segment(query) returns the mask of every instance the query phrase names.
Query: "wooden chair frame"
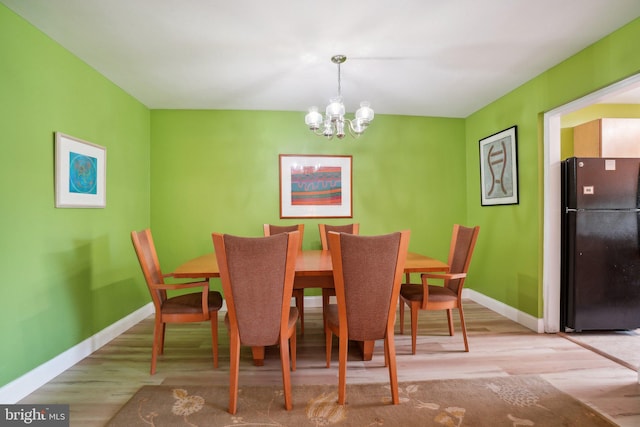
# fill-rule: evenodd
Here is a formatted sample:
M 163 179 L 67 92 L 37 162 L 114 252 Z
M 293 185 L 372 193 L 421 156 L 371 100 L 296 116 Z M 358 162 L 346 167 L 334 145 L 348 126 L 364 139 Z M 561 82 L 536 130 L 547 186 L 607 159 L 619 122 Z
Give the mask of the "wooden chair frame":
M 331 232 L 329 234 L 338 312 L 338 325 L 331 324 L 328 320 L 325 324 L 326 348 L 326 367 L 330 367 L 332 348 L 332 334 L 339 336 L 339 372 L 338 403 L 344 405 L 346 400 L 346 376 L 348 349 L 349 332 L 342 258 L 342 250 L 339 233 Z M 400 287 L 409 244 L 410 231 L 407 230 L 400 232 L 400 237 L 393 280 L 389 310 L 386 317 L 386 328 L 384 336 L 384 350 L 385 364 L 388 368 L 389 372 L 392 400 L 392 404 L 399 404 L 399 400 L 394 331 L 395 319 Z
M 323 324 L 326 330 L 326 315 L 325 311 L 328 306 L 330 302 L 330 298 L 336 295 L 335 289 L 329 288 L 322 288 L 322 300 L 323 320 Z M 328 238 L 328 233 L 326 227 L 329 224 L 319 223 L 318 225 L 322 248 L 325 251 L 329 250 L 330 246 Z M 352 227 L 350 234 L 359 235 L 359 223 L 353 223 L 351 224 L 338 225 L 337 227 L 346 227 L 350 225 Z
M 299 248 L 299 231 L 287 233 L 288 239 L 283 287 L 283 294 L 280 321 L 280 330 L 277 344 L 279 344 L 285 405 L 286 410 L 291 410 L 293 406 L 291 392 L 290 369 L 295 372 L 296 366 L 296 322 L 289 323 L 291 309 L 297 311 L 296 307 L 290 307 L 291 298 L 295 273 L 295 264 Z M 239 372 L 239 363 L 241 342 L 235 303 L 233 293 L 224 235 L 219 233 L 213 233 L 212 237 L 220 272 L 220 277 L 227 305 L 228 315 L 228 323 L 230 338 L 230 367 L 229 412 L 234 415 L 237 411 L 237 403 Z M 291 359 L 289 363 L 289 352 Z
M 300 322 L 300 331 L 301 335 L 304 335 L 304 289 L 293 289 L 292 295 L 295 300 L 295 304 L 298 309 Z M 273 233 L 272 227 L 281 227 L 270 224 L 264 224 L 263 227 L 264 236 L 270 236 L 278 233 Z M 299 250 L 302 251 L 303 238 L 304 234 L 304 224 L 297 224 L 298 231 L 300 236 L 299 243 Z
M 222 304 L 222 297 L 218 292 L 212 293 L 218 302 L 216 310 L 210 310 L 209 305 L 210 290 L 208 280 L 176 284 L 166 284 L 163 279 L 173 277 L 172 273 L 164 274 L 162 273 L 150 228 L 140 231 L 131 231 L 131 238 L 146 282 L 155 308 L 154 332 L 150 373 L 152 375 L 156 373 L 157 356 L 163 354 L 166 328 L 166 323 L 184 323 L 210 321 L 211 329 L 213 360 L 214 369 L 218 367 L 218 322 L 217 313 Z M 166 292 L 170 290 L 183 290 L 192 288 L 201 288 L 202 312 L 177 312 L 171 313 L 163 312 L 163 307 L 170 298 Z
M 448 264 L 452 265 L 460 245 L 458 238 L 461 230 L 471 231 L 471 237 L 468 246 L 461 249 L 466 251 L 464 263 L 460 271 L 451 271 L 447 273 L 421 273 L 422 296 L 419 300 L 404 298 L 401 290 L 399 311 L 400 323 L 400 334 L 404 334 L 404 304 L 410 307 L 411 324 L 412 354 L 416 354 L 418 314 L 419 310 L 446 310 L 450 336 L 454 336 L 454 328 L 452 314 L 452 310 L 458 308 L 465 349 L 465 352 L 469 352 L 469 345 L 468 341 L 462 301 L 462 292 L 469 267 L 479 232 L 479 225 L 471 228 L 456 224 L 453 229 L 448 259 Z M 448 287 L 450 282 L 454 280 L 459 280 L 455 297 L 439 299 L 437 302 L 430 298 L 430 286 L 433 291 L 433 285 L 428 284 L 430 279 L 442 280 L 444 289 Z M 420 286 L 420 284 L 410 284 L 410 275 L 406 273 L 406 283 L 401 286 Z

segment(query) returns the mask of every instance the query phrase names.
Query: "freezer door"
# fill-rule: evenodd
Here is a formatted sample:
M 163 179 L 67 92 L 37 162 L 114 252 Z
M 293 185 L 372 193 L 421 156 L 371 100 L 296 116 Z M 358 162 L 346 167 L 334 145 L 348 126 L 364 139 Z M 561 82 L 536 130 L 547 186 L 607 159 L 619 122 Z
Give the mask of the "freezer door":
M 567 180 L 567 202 L 569 208 L 578 209 L 631 209 L 640 207 L 640 200 L 638 183 L 640 176 L 640 159 L 632 158 L 616 158 L 612 159 L 600 158 L 571 158 L 566 161 L 567 170 L 565 176 Z
M 603 212 L 580 211 L 568 213 L 569 228 L 575 226 L 574 232 L 568 232 L 567 252 L 567 285 L 565 289 L 566 317 L 566 326 L 575 330 L 632 329 L 640 327 L 640 259 L 638 230 L 640 214 L 636 212 Z

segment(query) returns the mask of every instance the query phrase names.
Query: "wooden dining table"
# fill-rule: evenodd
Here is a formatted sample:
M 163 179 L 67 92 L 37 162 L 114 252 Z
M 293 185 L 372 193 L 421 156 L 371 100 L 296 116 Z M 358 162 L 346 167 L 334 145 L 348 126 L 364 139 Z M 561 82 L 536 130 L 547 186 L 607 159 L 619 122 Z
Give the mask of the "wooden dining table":
M 334 288 L 332 263 L 330 251 L 320 250 L 303 250 L 298 253 L 295 272 L 294 289 L 317 288 Z M 173 272 L 173 276 L 177 278 L 215 278 L 220 276 L 219 269 L 215 253 L 211 252 L 187 261 L 176 268 Z M 433 258 L 409 251 L 405 262 L 404 273 L 446 272 L 450 269 L 448 264 Z M 371 360 L 373 352 L 374 341 L 362 342 L 363 360 Z

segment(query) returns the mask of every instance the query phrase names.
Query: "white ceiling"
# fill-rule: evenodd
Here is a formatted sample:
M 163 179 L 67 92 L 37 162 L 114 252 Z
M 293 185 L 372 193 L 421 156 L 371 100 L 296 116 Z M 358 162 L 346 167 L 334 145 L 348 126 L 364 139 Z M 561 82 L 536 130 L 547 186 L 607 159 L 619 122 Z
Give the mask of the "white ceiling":
M 313 104 L 322 108 L 337 91 L 337 67 L 329 61 L 333 54 L 345 54 L 349 58 L 342 66 L 342 91 L 348 111 L 354 111 L 361 100 L 369 100 L 376 113 L 454 117 L 465 117 L 639 16 L 640 0 L 395 0 L 357 1 L 259 0 L 0 0 L 2 2 L 147 106 L 154 109 L 223 109 L 304 111 Z

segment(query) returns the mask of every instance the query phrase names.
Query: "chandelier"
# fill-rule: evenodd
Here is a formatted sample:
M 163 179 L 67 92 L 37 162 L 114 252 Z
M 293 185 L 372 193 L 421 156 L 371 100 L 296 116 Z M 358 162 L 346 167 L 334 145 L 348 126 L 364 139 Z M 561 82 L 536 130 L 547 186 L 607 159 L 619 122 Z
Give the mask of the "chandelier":
M 338 68 L 338 92 L 336 97 L 330 99 L 330 103 L 326 108 L 326 113 L 324 118 L 315 106 L 311 107 L 308 113 L 305 117 L 305 122 L 309 129 L 317 135 L 323 136 L 331 139 L 335 136 L 340 139 L 345 138 L 345 127 L 353 138 L 357 138 L 366 130 L 369 124 L 374 119 L 374 111 L 370 107 L 369 102 L 360 102 L 360 108 L 356 111 L 354 120 L 345 118 L 345 109 L 342 98 L 341 91 L 341 79 L 340 66 L 348 59 L 343 55 L 334 55 L 331 60 Z

